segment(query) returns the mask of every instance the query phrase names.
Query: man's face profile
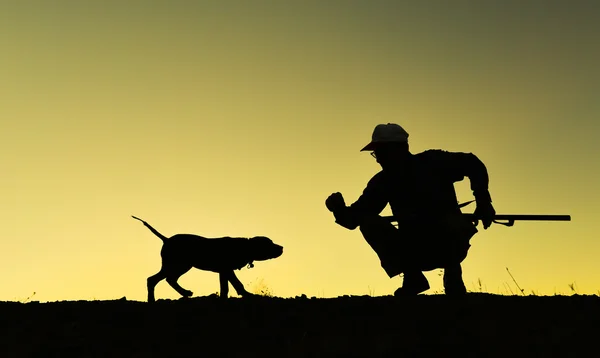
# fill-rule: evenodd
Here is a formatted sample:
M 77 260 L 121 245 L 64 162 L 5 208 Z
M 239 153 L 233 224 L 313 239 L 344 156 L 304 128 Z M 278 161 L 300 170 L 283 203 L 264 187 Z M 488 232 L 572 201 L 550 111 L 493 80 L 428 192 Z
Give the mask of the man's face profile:
M 375 148 L 371 154 L 382 167 L 388 166 L 394 164 L 400 164 L 406 157 L 408 153 L 408 147 L 407 143 L 381 143 Z

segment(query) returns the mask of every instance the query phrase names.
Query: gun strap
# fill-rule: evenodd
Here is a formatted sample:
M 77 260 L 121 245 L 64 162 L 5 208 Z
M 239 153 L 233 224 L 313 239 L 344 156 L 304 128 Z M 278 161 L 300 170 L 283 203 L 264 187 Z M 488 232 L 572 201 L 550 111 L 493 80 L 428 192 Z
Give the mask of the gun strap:
M 506 222 L 502 222 L 495 220 L 493 220 L 493 224 L 494 223 L 507 226 L 510 227 L 514 225 L 514 220 L 509 220 Z

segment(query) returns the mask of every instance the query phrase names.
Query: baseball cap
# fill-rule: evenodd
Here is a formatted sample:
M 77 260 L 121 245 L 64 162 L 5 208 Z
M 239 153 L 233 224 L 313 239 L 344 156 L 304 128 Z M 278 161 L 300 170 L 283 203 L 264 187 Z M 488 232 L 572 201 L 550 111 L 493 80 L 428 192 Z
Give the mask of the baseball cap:
M 381 143 L 398 142 L 408 142 L 409 135 L 400 125 L 393 123 L 388 123 L 386 124 L 378 124 L 375 128 L 372 135 L 372 139 L 370 143 L 365 146 L 361 151 L 370 151 L 374 150 L 377 145 Z

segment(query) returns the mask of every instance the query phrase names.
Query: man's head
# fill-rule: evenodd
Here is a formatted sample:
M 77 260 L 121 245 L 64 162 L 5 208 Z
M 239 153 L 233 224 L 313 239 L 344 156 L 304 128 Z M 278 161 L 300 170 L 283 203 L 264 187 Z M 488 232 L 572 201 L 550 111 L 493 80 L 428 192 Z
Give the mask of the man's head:
M 397 124 L 391 123 L 381 124 L 376 126 L 373 132 L 371 142 L 364 147 L 361 151 L 370 151 L 380 165 L 384 168 L 389 165 L 400 162 L 410 154 L 409 150 L 408 139 L 409 135 L 402 127 Z

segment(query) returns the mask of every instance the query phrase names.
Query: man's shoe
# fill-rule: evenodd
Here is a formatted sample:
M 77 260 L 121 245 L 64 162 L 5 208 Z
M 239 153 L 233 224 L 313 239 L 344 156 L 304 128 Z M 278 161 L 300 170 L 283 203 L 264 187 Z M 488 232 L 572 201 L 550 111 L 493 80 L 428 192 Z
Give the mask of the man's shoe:
M 400 297 L 415 296 L 429 289 L 430 288 L 428 284 L 427 285 L 427 286 L 419 288 L 415 287 L 404 287 L 404 286 L 399 288 L 394 292 L 394 296 L 396 297 Z
M 445 295 L 450 296 L 461 296 L 466 295 L 467 291 L 466 292 L 466 287 L 463 285 L 456 285 L 458 286 L 445 287 Z
M 429 289 L 430 286 L 425 276 L 421 273 L 418 274 L 420 275 L 410 276 L 408 281 L 406 275 L 404 279 L 403 286 L 399 288 L 394 292 L 394 296 L 396 297 L 415 296 Z

